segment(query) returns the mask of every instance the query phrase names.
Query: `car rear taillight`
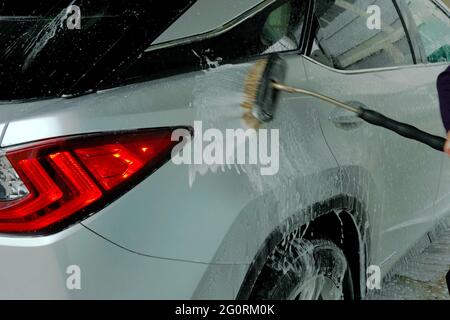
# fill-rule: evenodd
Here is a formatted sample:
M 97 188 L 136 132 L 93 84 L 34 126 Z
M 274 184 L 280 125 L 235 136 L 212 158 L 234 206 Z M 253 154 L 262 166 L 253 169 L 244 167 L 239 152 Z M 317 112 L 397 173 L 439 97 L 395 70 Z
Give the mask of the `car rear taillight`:
M 8 149 L 4 155 L 0 157 L 0 233 L 27 234 L 47 234 L 58 231 L 80 220 L 97 211 L 127 191 L 170 159 L 172 150 L 179 142 L 171 139 L 173 128 L 139 130 L 128 132 L 117 132 L 105 134 L 93 134 L 65 137 L 41 141 L 31 144 Z

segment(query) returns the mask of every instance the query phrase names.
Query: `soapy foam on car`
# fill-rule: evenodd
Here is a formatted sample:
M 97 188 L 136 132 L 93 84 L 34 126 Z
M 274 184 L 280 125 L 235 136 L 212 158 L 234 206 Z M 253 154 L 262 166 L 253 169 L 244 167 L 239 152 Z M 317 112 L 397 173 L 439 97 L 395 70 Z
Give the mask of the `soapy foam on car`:
M 26 46 L 24 50 L 26 57 L 22 69 L 27 69 L 28 67 L 39 53 L 47 44 L 52 38 L 54 38 L 58 31 L 62 29 L 64 20 L 67 18 L 67 9 L 65 8 L 40 29 L 37 33 L 27 39 Z M 72 1 L 69 5 L 70 6 L 76 1 Z
M 246 74 L 246 68 L 238 68 L 230 65 L 226 65 L 215 69 L 210 69 L 195 77 L 195 87 L 193 93 L 194 100 L 192 105 L 194 109 L 194 120 L 201 121 L 203 130 L 216 129 L 220 131 L 225 135 L 225 129 L 231 129 L 244 128 L 241 121 L 242 111 L 240 104 L 244 98 L 242 91 L 242 84 Z M 226 166 L 222 165 L 191 164 L 189 168 L 189 183 L 191 188 L 194 183 L 198 175 L 203 176 L 209 172 L 216 173 L 219 169 L 223 171 L 227 169 L 232 169 L 231 165 Z M 237 164 L 232 167 L 240 174 L 241 170 Z
M 317 154 L 306 153 L 307 147 L 314 143 L 320 122 L 317 110 L 312 107 L 302 110 L 311 121 L 298 126 L 298 121 L 287 112 L 278 112 L 276 117 L 271 123 L 265 124 L 265 129 L 281 128 L 279 149 L 280 169 L 277 175 L 271 176 L 261 176 L 260 165 L 189 165 L 189 182 L 191 187 L 203 176 L 209 174 L 215 174 L 219 171 L 233 170 L 237 173 L 246 177 L 246 187 L 250 198 L 260 199 L 258 205 L 262 208 L 274 208 L 272 216 L 257 215 L 256 228 L 263 234 L 269 233 L 274 221 L 287 221 L 288 224 L 284 231 L 284 238 L 287 239 L 295 226 L 291 225 L 290 218 L 294 212 L 303 212 L 300 218 L 291 224 L 304 225 L 315 219 L 320 213 L 313 211 L 308 205 L 316 198 L 327 199 L 333 188 L 341 188 L 346 183 L 345 179 L 347 172 L 342 169 L 335 177 L 333 181 L 318 181 L 317 185 L 322 187 L 299 185 L 297 177 L 319 174 L 322 169 L 321 165 L 317 160 Z M 247 129 L 241 118 L 245 110 L 240 106 L 244 100 L 243 86 L 252 63 L 237 65 L 226 65 L 203 72 L 195 77 L 195 84 L 193 94 L 194 119 L 202 121 L 204 130 L 211 128 L 218 129 L 225 134 L 225 129 Z M 359 234 L 360 248 L 364 248 L 368 235 L 364 231 L 368 223 L 358 212 L 354 222 L 364 234 Z M 368 183 L 361 171 L 361 180 L 357 185 L 363 184 L 366 188 Z M 362 198 L 368 189 L 361 186 Z M 248 222 L 244 216 L 241 222 L 244 227 Z M 365 265 L 363 253 L 360 261 Z M 343 232 L 340 240 L 344 241 Z M 366 284 L 361 283 L 361 288 Z M 334 163 L 329 166 L 338 165 Z M 325 187 L 330 184 L 330 188 Z
M 259 165 L 215 165 L 211 166 L 205 165 L 190 165 L 189 174 L 189 181 L 191 188 L 198 176 L 204 175 L 209 172 L 213 174 L 219 170 L 234 170 L 240 174 L 245 174 L 248 178 L 249 194 L 255 197 L 268 193 L 273 193 L 278 202 L 286 205 L 279 207 L 280 218 L 286 218 L 296 208 L 302 208 L 305 199 L 311 198 L 312 194 L 304 194 L 310 192 L 317 196 L 317 192 L 323 194 L 325 199 L 329 191 L 323 187 L 318 190 L 313 190 L 309 187 L 302 188 L 302 195 L 297 190 L 295 177 L 302 176 L 307 167 L 309 175 L 311 171 L 319 173 L 322 169 L 315 156 L 305 151 L 307 145 L 317 138 L 313 135 L 317 130 L 319 118 L 315 109 L 311 108 L 304 111 L 312 121 L 299 127 L 295 119 L 285 112 L 278 112 L 274 121 L 265 125 L 267 129 L 282 127 L 279 149 L 280 170 L 275 176 L 262 176 Z M 243 85 L 250 69 L 252 63 L 237 65 L 226 65 L 205 71 L 195 77 L 194 100 L 192 105 L 194 109 L 194 119 L 202 121 L 203 129 L 215 128 L 224 133 L 226 129 L 248 129 L 241 118 L 245 111 L 240 105 L 244 100 Z M 339 184 L 342 177 L 337 176 L 334 183 Z
M 312 168 L 316 167 L 318 173 L 320 169 L 313 156 L 304 151 L 305 139 L 311 139 L 311 127 L 316 124 L 299 129 L 294 120 L 281 111 L 274 122 L 265 126 L 268 130 L 272 128 L 277 129 L 283 122 L 283 139 L 280 139 L 279 152 L 280 166 L 281 170 L 275 176 L 265 176 L 261 175 L 260 165 L 239 164 L 233 165 L 190 165 L 190 185 L 192 186 L 198 175 L 203 175 L 209 172 L 213 173 L 222 170 L 232 169 L 240 174 L 245 173 L 248 177 L 251 188 L 250 192 L 256 196 L 272 190 L 279 190 L 277 194 L 281 197 L 280 201 L 285 202 L 290 195 L 289 188 L 285 190 L 280 189 L 293 184 L 293 177 L 301 175 L 305 167 Z M 242 116 L 246 110 L 240 106 L 244 100 L 243 85 L 252 64 L 237 65 L 227 65 L 212 69 L 196 76 L 193 97 L 194 119 L 202 121 L 203 131 L 211 128 L 220 130 L 225 135 L 225 129 L 248 129 L 242 120 Z M 313 109 L 308 111 L 310 117 L 317 120 L 317 115 Z M 296 155 L 295 160 L 287 155 Z

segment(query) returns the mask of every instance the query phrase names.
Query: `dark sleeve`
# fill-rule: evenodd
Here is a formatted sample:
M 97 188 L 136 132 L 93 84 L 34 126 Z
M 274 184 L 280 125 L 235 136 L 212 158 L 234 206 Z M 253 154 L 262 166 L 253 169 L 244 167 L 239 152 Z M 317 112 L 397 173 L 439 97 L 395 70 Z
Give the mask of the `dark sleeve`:
M 438 77 L 437 86 L 439 97 L 442 120 L 447 132 L 450 132 L 450 68 L 449 68 Z

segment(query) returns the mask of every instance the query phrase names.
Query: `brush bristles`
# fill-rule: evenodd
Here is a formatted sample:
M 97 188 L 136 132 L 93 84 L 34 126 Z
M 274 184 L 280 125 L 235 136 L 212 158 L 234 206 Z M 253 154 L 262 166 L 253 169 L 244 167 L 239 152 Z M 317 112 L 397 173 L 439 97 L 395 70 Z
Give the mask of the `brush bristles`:
M 261 127 L 262 123 L 255 117 L 253 115 L 251 112 L 252 111 L 248 111 L 243 114 L 242 119 L 244 122 L 249 128 L 258 129 Z
M 241 105 L 243 108 L 249 111 L 245 112 L 242 118 L 249 127 L 257 129 L 261 126 L 261 122 L 253 116 L 252 111 L 254 107 L 260 85 L 268 60 L 266 59 L 261 59 L 254 64 L 251 68 L 248 74 L 244 84 L 244 100 Z

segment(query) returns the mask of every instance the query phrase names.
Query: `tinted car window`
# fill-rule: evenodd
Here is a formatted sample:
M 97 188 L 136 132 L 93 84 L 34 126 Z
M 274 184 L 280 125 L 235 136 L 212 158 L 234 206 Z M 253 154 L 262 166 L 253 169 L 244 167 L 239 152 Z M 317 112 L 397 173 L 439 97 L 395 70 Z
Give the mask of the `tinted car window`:
M 330 1 L 317 1 L 315 16 L 316 20 L 315 43 L 311 53 L 312 57 L 325 64 L 341 70 L 352 70 L 413 64 L 414 62 L 410 44 L 401 19 L 392 0 L 342 0 Z M 380 11 L 380 30 L 376 26 L 368 28 L 368 20 L 376 18 L 368 8 L 374 4 Z
M 440 62 L 450 61 L 450 18 L 437 6 L 432 1 L 426 0 L 422 1 L 412 0 L 408 0 L 407 3 L 413 15 L 420 37 L 428 61 L 433 63 Z
M 115 83 L 142 81 L 176 74 L 214 67 L 221 64 L 245 60 L 273 52 L 297 50 L 299 46 L 305 14 L 306 0 L 281 0 L 273 3 L 242 21 L 238 18 L 239 23 L 226 32 L 222 33 L 184 44 L 178 44 L 165 48 L 152 50 L 152 46 L 144 53 L 136 63 L 119 75 Z M 112 83 L 107 86 L 113 86 L 116 84 Z
M 155 0 L 128 1 L 124 0 L 107 1 L 103 0 L 42 0 L 28 1 L 4 0 L 0 6 L 0 100 L 10 100 L 49 97 L 63 94 L 80 93 L 94 89 L 106 79 L 112 76 L 122 68 L 132 62 L 186 9 L 196 0 L 179 0 L 175 1 Z M 67 19 L 73 12 L 66 13 L 69 5 L 76 5 L 80 8 L 81 18 L 80 29 L 67 27 Z
M 234 60 L 245 59 L 267 53 L 298 49 L 303 22 L 305 0 L 281 0 L 274 2 L 226 32 L 204 40 L 154 51 L 146 52 L 152 42 L 197 0 L 178 0 L 174 2 L 159 0 L 126 1 L 84 0 L 37 1 L 25 4 L 11 0 L 7 0 L 0 6 L 0 44 L 0 100 L 16 100 L 59 96 L 63 94 L 74 95 L 131 83 L 204 68 Z M 81 29 L 66 28 L 67 9 L 73 3 L 81 8 Z

